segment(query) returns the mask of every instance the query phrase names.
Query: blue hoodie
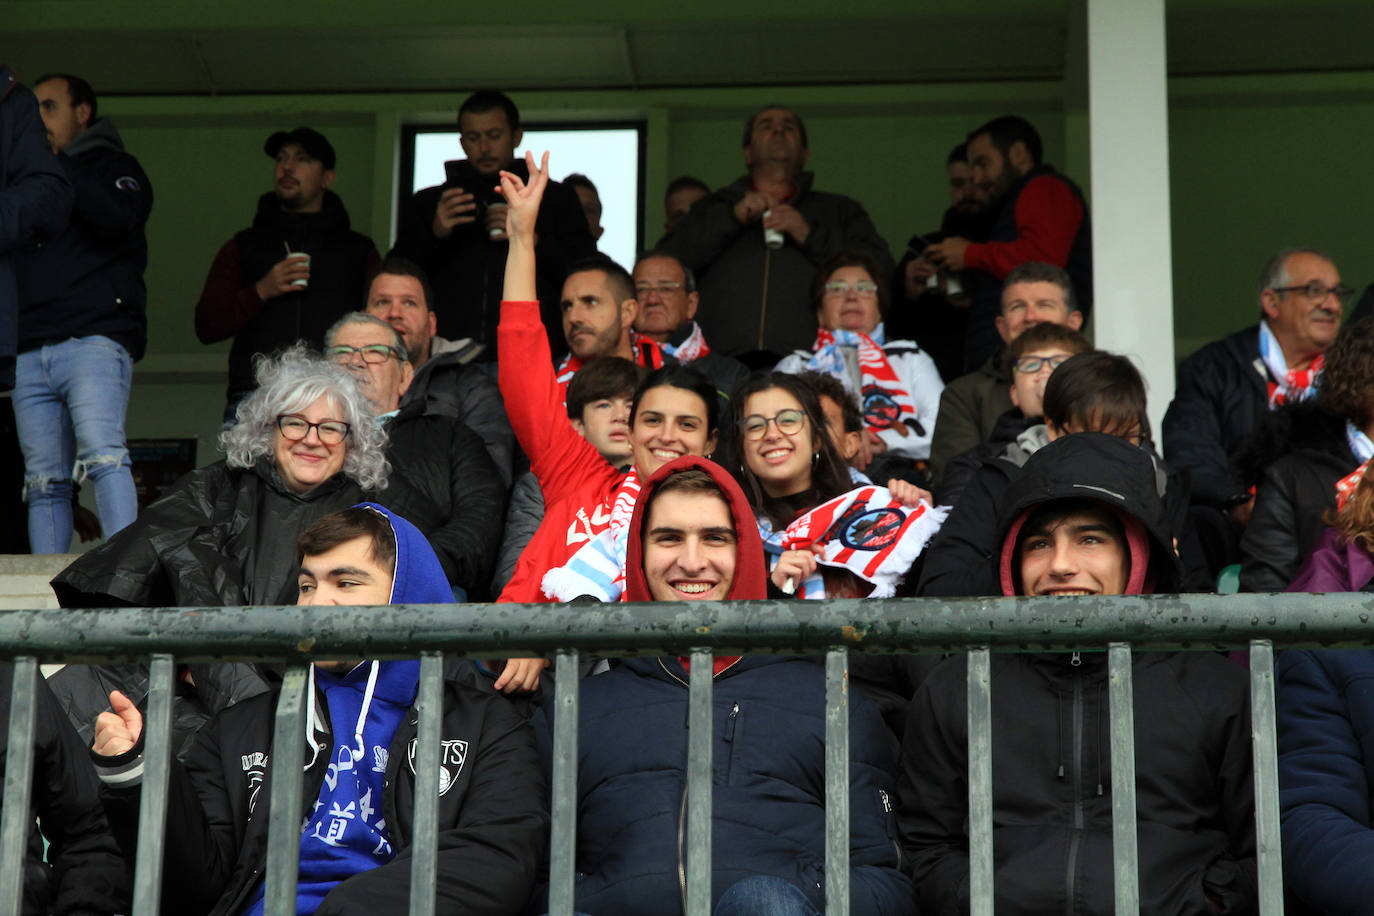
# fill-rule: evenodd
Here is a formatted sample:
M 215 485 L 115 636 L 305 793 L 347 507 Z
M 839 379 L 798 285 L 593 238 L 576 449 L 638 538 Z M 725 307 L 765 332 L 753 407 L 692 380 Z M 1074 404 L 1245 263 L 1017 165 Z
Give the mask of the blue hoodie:
M 304 765 L 308 770 L 322 751 L 332 755 L 319 795 L 301 831 L 297 913 L 314 913 L 330 890 L 347 877 L 389 862 L 395 856 L 381 804 L 389 749 L 398 727 L 417 696 L 419 660 L 366 661 L 342 675 L 312 666 L 307 735 L 310 756 Z M 407 521 L 378 504 L 359 504 L 387 517 L 398 542 L 390 604 L 451 604 L 453 594 L 435 552 L 422 534 Z M 263 911 L 265 886 L 259 886 L 244 913 L 259 916 Z

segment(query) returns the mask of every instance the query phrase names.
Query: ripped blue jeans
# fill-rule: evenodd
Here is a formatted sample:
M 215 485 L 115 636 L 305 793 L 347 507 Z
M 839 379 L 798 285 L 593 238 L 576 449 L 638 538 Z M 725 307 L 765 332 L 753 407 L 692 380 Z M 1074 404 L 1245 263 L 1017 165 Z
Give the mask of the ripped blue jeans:
M 132 377 L 132 358 L 122 346 L 105 336 L 91 335 L 37 348 L 18 355 L 13 403 L 16 423 L 25 463 L 25 494 L 32 553 L 64 553 L 69 550 L 73 531 L 71 500 L 73 480 L 91 479 L 103 534 L 107 538 L 133 521 L 137 514 L 137 501 L 124 427 Z

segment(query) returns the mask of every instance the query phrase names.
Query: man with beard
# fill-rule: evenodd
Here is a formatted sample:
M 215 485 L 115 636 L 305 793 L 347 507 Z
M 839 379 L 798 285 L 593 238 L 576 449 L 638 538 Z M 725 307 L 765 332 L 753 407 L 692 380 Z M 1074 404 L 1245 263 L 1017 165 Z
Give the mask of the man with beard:
M 946 273 L 969 270 L 971 309 L 964 353 L 966 370 L 980 365 L 1000 344 L 995 326 L 1003 280 L 1012 269 L 1027 261 L 1045 262 L 1064 268 L 1072 279 L 1079 308 L 1086 318 L 1093 302 L 1090 227 L 1086 203 L 1078 187 L 1041 161 L 1042 145 L 1037 130 L 1023 118 L 1008 115 L 993 120 L 970 132 L 967 143 L 968 159 L 976 191 L 990 213 L 986 241 L 975 241 L 957 235 L 927 247 L 922 254 Z
M 931 259 L 922 254 L 930 244 L 955 236 L 978 240 L 985 236 L 985 209 L 977 194 L 968 160 L 966 143 L 960 142 L 948 155 L 946 165 L 947 186 L 950 204 L 944 213 L 939 230 L 925 235 L 913 235 L 892 281 L 893 303 L 885 322 L 892 339 L 914 339 L 934 359 L 943 379 L 949 381 L 964 373 L 964 340 L 968 323 L 969 301 L 964 276 L 942 274 Z
M 299 339 L 319 348 L 330 324 L 363 301 L 369 275 L 381 259 L 371 238 L 352 230 L 342 200 L 330 189 L 335 179 L 336 152 L 323 134 L 305 126 L 275 133 L 268 138 L 263 150 L 274 160 L 274 189 L 260 197 L 252 226 L 239 232 L 219 250 L 212 264 L 195 311 L 195 331 L 201 343 L 210 344 L 232 337 L 225 421 L 232 421 L 238 403 L 254 389 L 253 357 L 288 347 Z

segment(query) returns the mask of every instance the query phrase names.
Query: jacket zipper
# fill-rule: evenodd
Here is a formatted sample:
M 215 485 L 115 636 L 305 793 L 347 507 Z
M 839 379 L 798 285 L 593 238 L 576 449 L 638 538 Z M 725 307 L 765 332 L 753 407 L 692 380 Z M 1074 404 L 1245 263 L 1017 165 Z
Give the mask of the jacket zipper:
M 1077 860 L 1084 821 L 1082 791 L 1083 696 L 1082 677 L 1075 671 L 1073 695 L 1072 727 L 1073 731 L 1073 830 L 1067 860 L 1065 913 L 1070 916 L 1076 912 L 1076 876 Z M 1073 664 L 1080 664 L 1076 652 Z
M 684 780 L 679 816 L 678 835 L 678 857 L 677 868 L 679 880 L 682 910 L 685 914 L 687 910 L 684 845 L 685 839 L 685 826 L 687 799 L 687 787 Z

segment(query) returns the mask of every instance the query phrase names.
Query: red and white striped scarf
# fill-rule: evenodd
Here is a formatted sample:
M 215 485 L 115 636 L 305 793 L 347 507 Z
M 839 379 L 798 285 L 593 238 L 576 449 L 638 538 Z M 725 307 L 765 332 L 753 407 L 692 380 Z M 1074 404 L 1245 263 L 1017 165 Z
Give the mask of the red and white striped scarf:
M 689 364 L 707 355 L 711 352 L 699 325 L 693 320 L 692 330 L 682 343 L 677 345 L 666 343 L 661 345 L 662 351 L 677 359 L 679 363 Z
M 822 328 L 818 332 L 808 367 L 844 379 L 847 371 L 840 347 L 848 346 L 857 348 L 861 379 L 859 395 L 867 428 L 876 432 L 901 425 L 905 419 L 915 419 L 916 411 L 911 397 L 889 362 L 880 343 L 871 336 L 850 330 L 831 330 Z M 881 324 L 874 332 L 881 336 Z
M 611 511 L 607 525 L 596 533 L 571 556 L 565 564 L 548 571 L 541 581 L 541 591 L 552 600 L 567 601 L 589 594 L 604 602 L 624 601 L 624 584 L 628 531 L 641 486 L 637 473 L 632 467 L 610 498 Z
M 819 564 L 845 569 L 875 586 L 869 597 L 890 597 L 930 539 L 939 529 L 949 511 L 948 507 L 935 508 L 923 501 L 915 507 L 903 505 L 885 487 L 865 486 L 836 497 L 794 520 L 782 534 L 782 549 L 807 549 L 820 542 L 825 550 L 817 559 Z M 812 599 L 825 597 L 823 593 L 815 594 L 820 577 L 814 576 L 802 585 L 797 597 Z
M 631 331 L 631 345 L 636 363 L 651 370 L 661 368 L 664 363 L 664 352 L 659 344 L 650 338 Z M 583 360 L 569 353 L 558 366 L 556 379 L 564 403 L 566 403 L 567 386 L 575 374 L 584 365 Z

